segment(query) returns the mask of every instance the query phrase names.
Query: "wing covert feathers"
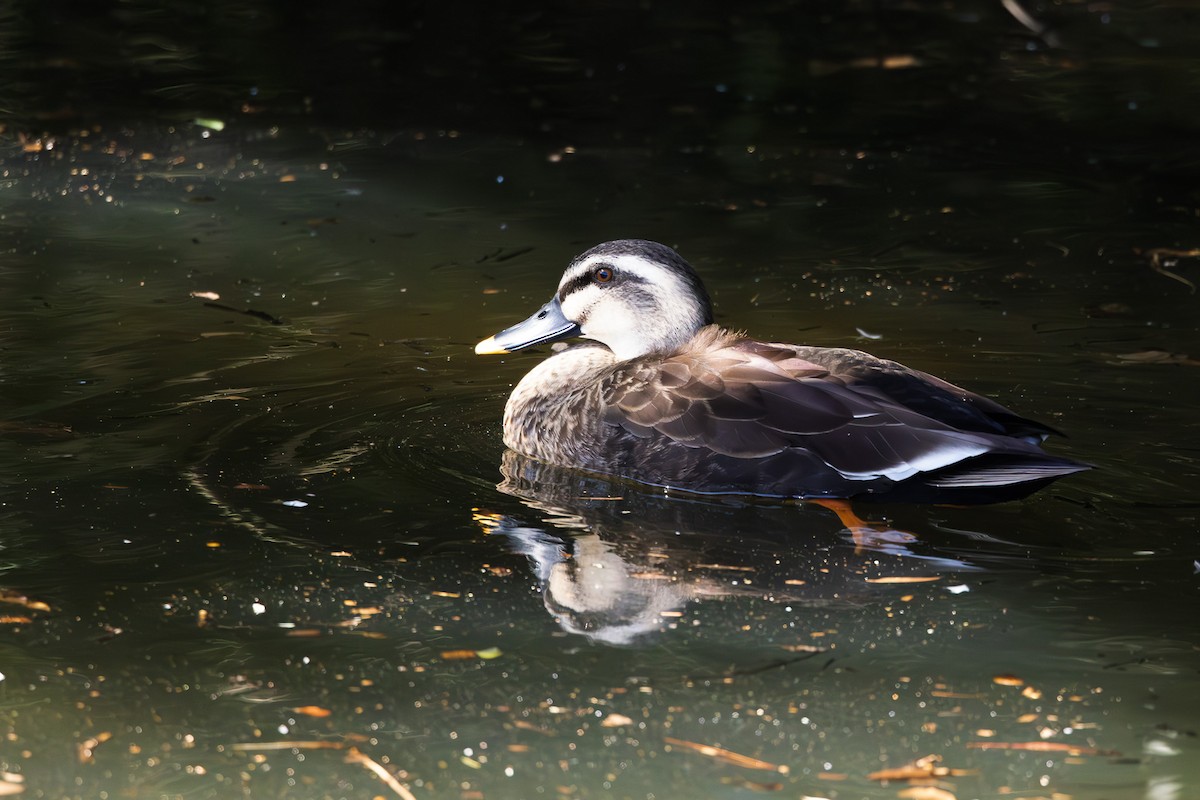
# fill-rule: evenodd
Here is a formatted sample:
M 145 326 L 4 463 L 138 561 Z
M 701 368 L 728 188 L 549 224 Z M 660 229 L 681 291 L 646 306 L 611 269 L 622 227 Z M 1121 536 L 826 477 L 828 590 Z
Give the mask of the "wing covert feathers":
M 930 472 L 982 454 L 1007 449 L 1031 459 L 1041 452 L 1020 437 L 1041 438 L 1051 429 L 1023 419 L 998 404 L 927 375 L 857 351 L 815 348 L 757 342 L 711 325 L 700 332 L 688 346 L 668 356 L 650 355 L 617 365 L 601 385 L 607 420 L 642 439 L 657 433 L 686 448 L 706 448 L 718 454 L 751 460 L 795 450 L 806 450 L 848 479 L 865 480 L 886 477 L 899 482 L 920 472 Z M 949 481 L 958 485 L 982 485 L 1045 477 L 1055 470 L 1027 464 L 1020 468 L 992 468 Z

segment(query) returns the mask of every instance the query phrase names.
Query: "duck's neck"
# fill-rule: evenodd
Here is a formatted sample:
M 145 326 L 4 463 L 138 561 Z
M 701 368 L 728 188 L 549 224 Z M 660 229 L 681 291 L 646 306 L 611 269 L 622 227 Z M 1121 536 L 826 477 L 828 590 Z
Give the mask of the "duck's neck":
M 600 440 L 602 402 L 599 378 L 618 361 L 612 352 L 603 346 L 576 345 L 546 359 L 537 365 L 518 383 L 507 402 L 504 417 L 504 443 L 511 449 L 546 462 L 558 464 L 578 464 L 583 462 Z

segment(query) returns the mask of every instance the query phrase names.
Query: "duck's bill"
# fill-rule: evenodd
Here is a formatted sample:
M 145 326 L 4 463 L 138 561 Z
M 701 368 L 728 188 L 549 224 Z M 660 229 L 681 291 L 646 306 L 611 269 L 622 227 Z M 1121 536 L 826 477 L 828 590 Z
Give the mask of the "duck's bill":
M 476 354 L 497 354 L 513 352 L 530 347 L 580 335 L 580 327 L 564 316 L 556 296 L 528 319 L 478 343 L 475 348 Z

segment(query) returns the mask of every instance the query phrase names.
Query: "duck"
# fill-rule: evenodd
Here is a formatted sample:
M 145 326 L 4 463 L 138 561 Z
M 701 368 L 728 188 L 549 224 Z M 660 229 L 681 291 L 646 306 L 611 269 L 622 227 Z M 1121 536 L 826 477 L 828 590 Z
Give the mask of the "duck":
M 1019 415 L 995 401 L 918 370 L 854 349 L 760 341 L 714 323 L 712 302 L 697 271 L 674 249 L 651 240 L 625 239 L 602 243 L 570 260 L 551 299 L 527 319 L 477 343 L 476 354 L 504 354 L 575 338 L 529 369 L 510 394 L 503 413 L 503 442 L 510 450 L 543 463 L 688 494 L 804 499 L 866 499 L 924 503 L 977 504 L 1022 498 L 1060 478 L 1089 469 L 1091 465 L 1047 453 L 1040 445 L 1057 430 Z

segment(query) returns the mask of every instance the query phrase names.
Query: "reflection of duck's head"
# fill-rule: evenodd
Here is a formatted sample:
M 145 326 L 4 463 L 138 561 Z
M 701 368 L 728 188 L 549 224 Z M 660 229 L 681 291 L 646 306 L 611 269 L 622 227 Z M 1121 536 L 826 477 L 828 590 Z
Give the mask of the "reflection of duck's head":
M 660 630 L 664 621 L 663 614 L 681 608 L 690 600 L 694 587 L 678 584 L 665 576 L 658 578 L 638 574 L 632 565 L 614 551 L 612 545 L 593 535 L 574 537 L 572 559 L 558 562 L 550 571 L 545 585 L 544 600 L 547 608 L 568 632 L 579 633 L 608 644 L 629 644 L 639 637 Z
M 523 525 L 510 518 L 498 518 L 489 529 L 492 534 L 505 536 L 512 550 L 527 557 L 542 589 L 545 607 L 566 631 L 583 635 L 591 640 L 616 645 L 630 644 L 642 636 L 660 630 L 664 623 L 664 613 L 680 609 L 698 592 L 695 585 L 678 581 L 645 565 L 631 562 L 618 553 L 613 545 L 592 532 L 560 536 L 539 528 Z M 564 512 L 555 515 L 561 521 Z
M 578 256 L 567 266 L 553 298 L 531 317 L 477 344 L 476 353 L 503 353 L 575 337 L 595 342 L 559 351 L 533 368 L 515 388 L 505 409 L 505 442 L 510 448 L 543 461 L 705 494 L 752 494 L 788 497 L 849 497 L 863 495 L 920 502 L 987 503 L 1021 496 L 1087 465 L 1046 454 L 1038 446 L 1053 430 L 1021 417 L 993 401 L 916 370 L 854 350 L 757 341 L 714 325 L 709 297 L 695 271 L 671 247 L 643 240 L 620 240 L 599 245 Z
M 604 243 L 578 256 L 566 268 L 554 297 L 528 320 L 476 345 L 476 353 L 510 352 L 545 342 L 577 336 L 603 343 L 618 359 L 625 360 L 653 352 L 668 353 L 688 343 L 700 328 L 713 322 L 709 296 L 694 269 L 671 248 L 647 240 L 622 240 Z

